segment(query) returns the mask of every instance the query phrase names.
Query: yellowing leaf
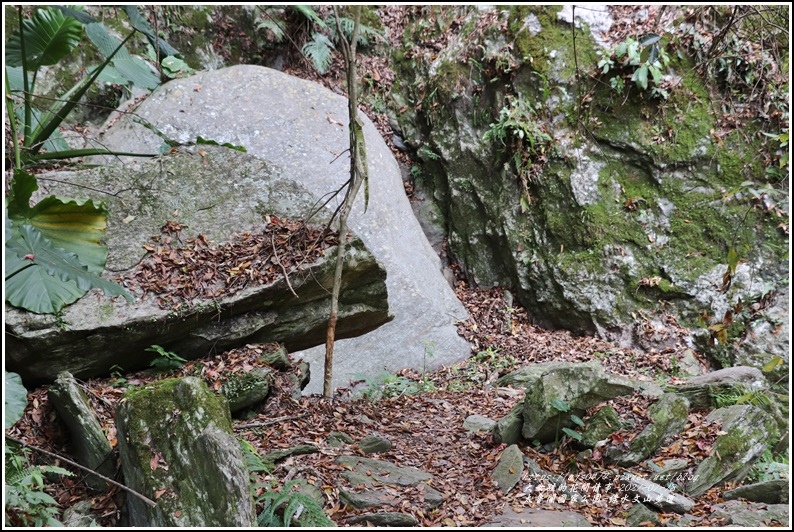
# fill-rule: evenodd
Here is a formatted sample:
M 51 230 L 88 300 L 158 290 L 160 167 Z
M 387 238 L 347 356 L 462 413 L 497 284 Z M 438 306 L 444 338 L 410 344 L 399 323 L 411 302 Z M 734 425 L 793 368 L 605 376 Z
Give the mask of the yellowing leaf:
M 761 368 L 763 373 L 768 373 L 774 370 L 777 366 L 782 365 L 783 361 L 779 356 L 772 356 L 774 357 Z

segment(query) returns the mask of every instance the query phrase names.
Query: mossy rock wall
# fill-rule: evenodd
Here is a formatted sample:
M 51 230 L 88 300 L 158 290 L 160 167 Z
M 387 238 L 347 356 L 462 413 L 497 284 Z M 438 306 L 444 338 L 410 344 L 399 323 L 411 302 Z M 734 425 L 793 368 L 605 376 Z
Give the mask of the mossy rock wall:
M 398 76 L 394 99 L 402 111 L 393 116 L 423 163 L 420 189 L 438 205 L 449 233 L 450 250 L 472 282 L 481 286 L 504 285 L 516 290 L 518 298 L 540 324 L 617 337 L 640 311 L 670 310 L 688 327 L 700 326 L 704 311 L 713 324 L 738 302 L 758 301 L 765 294 L 772 300 L 788 280 L 787 190 L 773 192 L 783 213 L 784 231 L 777 226 L 782 221 L 752 199 L 749 185 L 765 183 L 760 132 L 745 129 L 718 140 L 713 136 L 719 114 L 703 81 L 683 60 L 671 65 L 670 74 L 680 73 L 681 82 L 666 101 L 654 101 L 634 87 L 621 97 L 597 86 L 587 73 L 595 70 L 597 45 L 585 25 L 576 31 L 576 57 L 573 53 L 571 25 L 558 17 L 559 7 L 518 6 L 493 13 L 473 8 L 460 24 L 431 32 L 418 20 L 406 27 L 403 49 L 395 53 Z M 482 139 L 510 98 L 522 99 L 534 109 L 536 121 L 553 139 L 543 155 L 542 171 L 522 180 L 509 149 Z M 770 345 L 756 346 L 755 352 L 782 353 L 788 344 L 788 328 L 779 323 Z M 435 54 L 417 52 L 416 42 L 440 37 L 446 31 L 445 47 Z M 731 248 L 739 259 L 729 290 L 721 290 Z M 744 330 L 735 330 L 733 340 L 742 336 Z M 775 305 L 788 305 L 781 295 Z M 576 62 L 582 72 L 577 85 Z

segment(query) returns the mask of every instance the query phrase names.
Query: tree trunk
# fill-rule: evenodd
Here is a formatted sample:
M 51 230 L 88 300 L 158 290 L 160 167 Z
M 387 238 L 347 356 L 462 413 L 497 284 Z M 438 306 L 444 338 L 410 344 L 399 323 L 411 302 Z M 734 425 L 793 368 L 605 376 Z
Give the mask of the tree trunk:
M 339 215 L 339 240 L 335 273 L 331 301 L 331 309 L 327 328 L 323 394 L 327 398 L 332 399 L 333 358 L 336 326 L 338 317 L 338 306 L 346 246 L 347 220 L 362 182 L 367 179 L 366 160 L 362 123 L 358 117 L 357 98 L 356 66 L 355 62 L 356 44 L 359 29 L 361 6 L 353 6 L 354 28 L 350 43 L 342 31 L 338 13 L 334 6 L 334 12 L 347 75 L 350 147 L 350 178 L 347 191 Z

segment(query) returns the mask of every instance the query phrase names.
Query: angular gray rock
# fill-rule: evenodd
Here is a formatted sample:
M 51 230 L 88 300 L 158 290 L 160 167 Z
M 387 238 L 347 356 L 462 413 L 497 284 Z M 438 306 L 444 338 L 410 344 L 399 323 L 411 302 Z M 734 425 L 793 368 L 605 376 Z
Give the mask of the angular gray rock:
M 751 405 L 734 405 L 713 411 L 707 417 L 707 421 L 711 423 L 718 422 L 722 424 L 721 430 L 726 433 L 718 436 L 713 445 L 712 454 L 699 464 L 692 478 L 686 487 L 687 493 L 698 497 L 712 487 L 723 482 L 742 479 L 751 469 L 755 461 L 770 447 L 770 443 L 776 440 L 778 431 L 775 421 L 771 416 L 759 408 Z
M 492 474 L 492 476 L 502 493 L 507 494 L 517 484 L 521 477 L 524 467 L 523 462 L 524 456 L 516 444 L 512 444 L 504 449 Z
M 667 488 L 643 478 L 629 473 L 623 473 L 620 478 L 621 485 L 621 489 L 631 496 L 637 495 L 644 504 L 649 504 L 663 511 L 674 512 L 681 514 L 689 512 L 695 505 L 695 501 L 685 496 L 667 489 Z
M 48 390 L 48 397 L 55 407 L 58 414 L 67 426 L 69 430 L 76 459 L 78 463 L 107 477 L 113 479 L 116 472 L 115 459 L 112 448 L 103 431 L 100 423 L 88 402 L 86 397 L 73 375 L 67 372 L 62 372 Z M 85 482 L 92 489 L 96 491 L 106 491 L 107 483 L 98 477 L 91 475 L 85 475 Z
M 467 430 L 474 432 L 487 432 L 492 430 L 496 424 L 496 422 L 489 418 L 475 414 L 467 417 L 463 423 L 463 427 Z
M 574 424 L 570 418 L 572 414 L 581 417 L 588 408 L 614 397 L 633 393 L 634 387 L 629 379 L 605 372 L 599 362 L 573 363 L 556 361 L 527 366 L 500 378 L 496 384 L 500 386 L 509 385 L 525 388 L 526 392 L 522 414 L 523 419 L 522 436 L 529 441 L 536 439 L 543 443 L 553 441 L 560 436 L 562 427 L 574 428 Z M 563 401 L 570 407 L 570 411 L 563 413 L 554 406 L 555 400 Z
M 325 342 L 329 296 L 333 281 L 335 248 L 330 248 L 324 256 L 288 274 L 297 298 L 291 293 L 283 276 L 269 284 L 250 286 L 234 294 L 196 302 L 182 313 L 160 307 L 152 294 L 129 305 L 126 301 L 88 295 L 63 310 L 62 316 L 36 315 L 6 306 L 6 364 L 27 382 L 52 382 L 59 371 L 68 370 L 79 378 L 107 374 L 114 364 L 128 371 L 145 367 L 156 354 L 144 351 L 154 343 L 189 359 L 251 343 L 283 342 L 289 349 L 302 349 Z M 119 192 L 101 197 L 110 211 L 106 239 L 109 250 L 106 269 L 116 277 L 132 270 L 148 252 L 144 247 L 169 219 L 188 225 L 182 239 L 202 234 L 215 243 L 230 241 L 233 234 L 262 227 L 264 215 L 302 219 L 316 202 L 306 189 L 269 164 L 242 153 L 222 147 L 202 146 L 200 150 L 183 149 L 160 160 L 49 174 L 56 181 L 46 181 L 47 192 L 66 197 L 85 197 L 86 188 Z M 339 338 L 363 334 L 389 321 L 385 271 L 357 237 L 349 243 L 337 334 Z
M 317 84 L 262 67 L 239 65 L 168 82 L 135 109 L 137 114 L 177 141 L 195 141 L 197 136 L 244 146 L 249 153 L 283 169 L 285 176 L 295 179 L 319 197 L 338 189 L 349 177 L 348 155 L 347 100 Z M 363 190 L 350 217 L 351 228 L 386 268 L 389 305 L 396 319 L 373 334 L 336 343 L 334 386 L 345 385 L 357 372 L 375 376 L 384 369 L 392 371 L 406 367 L 438 366 L 459 361 L 470 355 L 470 346 L 457 335 L 456 321 L 467 317 L 467 313 L 443 277 L 439 259 L 427 242 L 406 198 L 398 164 L 370 120 L 362 116 L 368 156 L 370 193 L 368 210 L 364 212 Z M 163 143 L 152 131 L 124 117 L 104 135 L 103 144 L 111 149 L 153 151 Z M 316 348 L 294 355 L 306 357 L 313 364 L 324 359 L 324 349 Z M 230 194 L 235 188 L 240 174 L 234 172 L 222 181 Z M 316 379 L 306 390 L 311 393 L 320 392 L 322 379 Z M 427 345 L 432 346 L 432 358 L 425 357 Z
M 749 501 L 766 503 L 771 504 L 785 504 L 789 502 L 789 491 L 790 483 L 788 479 L 781 479 L 777 480 L 771 480 L 740 486 L 732 490 L 726 491 L 723 495 L 724 500 L 744 499 Z
M 587 521 L 585 517 L 573 511 L 559 510 L 549 510 L 534 508 L 528 508 L 520 513 L 508 507 L 504 509 L 500 515 L 483 525 L 485 527 L 503 527 L 507 529 L 543 528 L 547 529 L 592 527 L 593 525 Z
M 605 454 L 608 461 L 624 467 L 630 467 L 638 464 L 643 460 L 653 454 L 659 447 L 663 445 L 673 436 L 681 432 L 686 424 L 689 411 L 689 401 L 684 397 L 671 393 L 666 393 L 659 400 L 648 408 L 648 414 L 652 422 L 642 430 L 631 442 L 628 449 L 616 447 L 608 447 Z
M 626 520 L 626 525 L 630 527 L 637 527 L 644 523 L 650 523 L 654 525 L 660 524 L 659 518 L 657 513 L 641 503 L 635 503 L 629 510 Z
M 158 381 L 138 390 L 127 391 L 118 404 L 116 415 L 118 444 L 126 486 L 157 501 L 155 508 L 132 496 L 126 499 L 131 526 L 158 527 L 249 527 L 255 524 L 255 516 L 248 475 L 240 446 L 233 434 L 230 415 L 225 399 L 213 394 L 203 382 L 194 377 Z
M 494 443 L 511 445 L 517 443 L 521 437 L 521 431 L 523 424 L 523 411 L 524 407 L 523 402 L 518 404 L 506 415 L 497 421 L 491 430 L 494 439 Z
M 585 429 L 581 431 L 582 437 L 581 444 L 586 447 L 593 448 L 600 442 L 623 427 L 623 423 L 620 419 L 615 409 L 608 405 L 601 408 L 592 416 L 585 420 Z
M 378 512 L 380 513 L 363 514 L 349 518 L 346 523 L 353 525 L 358 524 L 367 524 L 375 526 L 392 527 L 415 527 L 418 523 L 414 517 L 408 514 L 396 512 Z
M 225 380 L 219 391 L 228 401 L 230 412 L 234 414 L 240 411 L 253 406 L 264 401 L 268 395 L 274 380 L 271 370 L 264 368 L 255 368 L 250 371 L 234 373 L 228 376 Z
M 790 527 L 790 505 L 784 504 L 764 504 L 733 500 L 712 506 L 713 516 L 724 517 L 729 525 L 747 528 L 757 528 L 775 526 Z
M 387 461 L 355 456 L 340 456 L 335 462 L 348 470 L 342 473 L 342 477 L 354 485 L 362 484 L 370 487 L 374 482 L 404 486 L 413 486 L 432 479 L 432 475 L 413 467 L 407 466 L 399 466 Z
M 374 433 L 364 437 L 359 443 L 359 447 L 361 451 L 367 454 L 386 452 L 392 448 L 392 443 L 386 438 L 378 434 Z
M 265 363 L 278 370 L 284 371 L 290 367 L 290 361 L 287 350 L 284 346 L 277 345 L 273 344 L 272 350 L 265 351 L 260 358 L 260 361 Z

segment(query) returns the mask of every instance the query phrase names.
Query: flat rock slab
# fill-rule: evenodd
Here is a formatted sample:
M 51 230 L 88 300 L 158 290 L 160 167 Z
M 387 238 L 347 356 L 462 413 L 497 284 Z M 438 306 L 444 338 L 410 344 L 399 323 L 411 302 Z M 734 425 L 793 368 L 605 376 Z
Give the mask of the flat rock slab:
M 417 526 L 418 523 L 414 517 L 410 515 L 396 512 L 379 512 L 381 513 L 365 514 L 353 517 L 347 520 L 347 524 L 367 524 L 377 526 L 412 527 Z
M 635 495 L 641 498 L 644 503 L 651 505 L 663 511 L 670 511 L 682 514 L 689 512 L 695 506 L 695 502 L 691 499 L 680 494 L 674 492 L 660 485 L 638 476 L 628 473 L 624 473 L 620 478 L 622 489 L 630 495 Z
M 574 527 L 578 528 L 583 527 L 592 527 L 592 524 L 587 521 L 582 515 L 571 511 L 562 511 L 526 508 L 523 512 L 519 513 L 507 507 L 502 514 L 491 521 L 481 526 L 490 527 L 523 528 L 547 528 Z
M 341 187 L 349 177 L 349 158 L 345 151 L 349 146 L 347 100 L 317 84 L 264 67 L 240 65 L 202 73 L 165 84 L 136 108 L 136 114 L 153 124 L 171 138 L 184 142 L 195 141 L 198 135 L 218 142 L 244 146 L 249 154 L 270 162 L 314 192 L 318 198 Z M 362 190 L 350 217 L 350 226 L 386 269 L 389 304 L 396 319 L 372 334 L 336 343 L 334 366 L 334 386 L 346 385 L 357 372 L 372 375 L 408 367 L 438 366 L 459 361 L 470 355 L 470 346 L 458 335 L 455 323 L 469 316 L 442 275 L 440 261 L 428 242 L 405 195 L 400 170 L 392 154 L 371 122 L 362 113 L 370 180 L 369 206 L 365 213 Z M 104 136 L 103 145 L 111 149 L 136 152 L 158 150 L 163 140 L 142 126 L 123 116 Z M 298 354 L 305 357 L 316 367 L 321 367 L 325 348 L 315 348 Z M 306 391 L 315 394 L 322 390 L 322 378 L 312 380 Z M 227 187 L 233 191 L 237 177 L 230 175 Z M 431 345 L 432 357 L 427 356 L 426 347 Z
M 325 344 L 330 294 L 334 279 L 336 246 L 331 248 L 322 256 L 289 273 L 291 285 L 298 297 L 292 294 L 282 274 L 269 283 L 250 285 L 237 293 L 195 300 L 180 313 L 160 306 L 155 294 L 138 295 L 134 303 L 89 294 L 63 310 L 61 316 L 37 315 L 6 306 L 6 363 L 9 370 L 19 373 L 27 385 L 52 382 L 60 371 L 69 371 L 79 379 L 108 374 L 112 365 L 131 371 L 144 368 L 156 355 L 145 350 L 155 343 L 189 360 L 250 343 L 283 342 L 291 351 Z M 178 238 L 187 239 L 201 234 L 216 245 L 231 240 L 234 233 L 262 230 L 265 214 L 295 219 L 303 218 L 316 201 L 308 190 L 271 165 L 249 155 L 223 147 L 203 146 L 198 150 L 183 149 L 158 161 L 145 160 L 123 167 L 118 165 L 78 171 L 49 173 L 39 193 L 78 198 L 87 196 L 86 187 L 116 194 L 101 196 L 109 211 L 107 234 L 108 256 L 106 269 L 111 276 L 120 276 L 133 270 L 148 252 L 144 248 L 169 220 L 188 226 Z M 352 238 L 348 246 L 337 332 L 338 338 L 363 334 L 390 320 L 387 301 L 386 272 L 358 238 Z
M 340 456 L 335 462 L 348 469 L 340 475 L 354 487 L 352 489 L 345 486 L 339 486 L 340 496 L 344 502 L 356 508 L 379 507 L 389 506 L 401 498 L 405 497 L 405 487 L 418 487 L 414 494 L 418 496 L 414 503 L 429 510 L 442 504 L 444 499 L 443 494 L 428 484 L 432 481 L 432 475 L 411 466 L 398 466 L 390 462 L 369 458 L 353 456 Z
M 790 527 L 790 506 L 787 504 L 764 504 L 732 500 L 712 506 L 713 514 L 727 519 L 729 525 L 741 527 L 764 527 L 775 526 Z
M 413 467 L 407 466 L 398 466 L 390 462 L 375 459 L 353 456 L 341 456 L 335 461 L 340 465 L 349 469 L 341 475 L 353 485 L 362 484 L 370 487 L 375 482 L 403 486 L 415 486 L 432 479 L 432 475 Z

